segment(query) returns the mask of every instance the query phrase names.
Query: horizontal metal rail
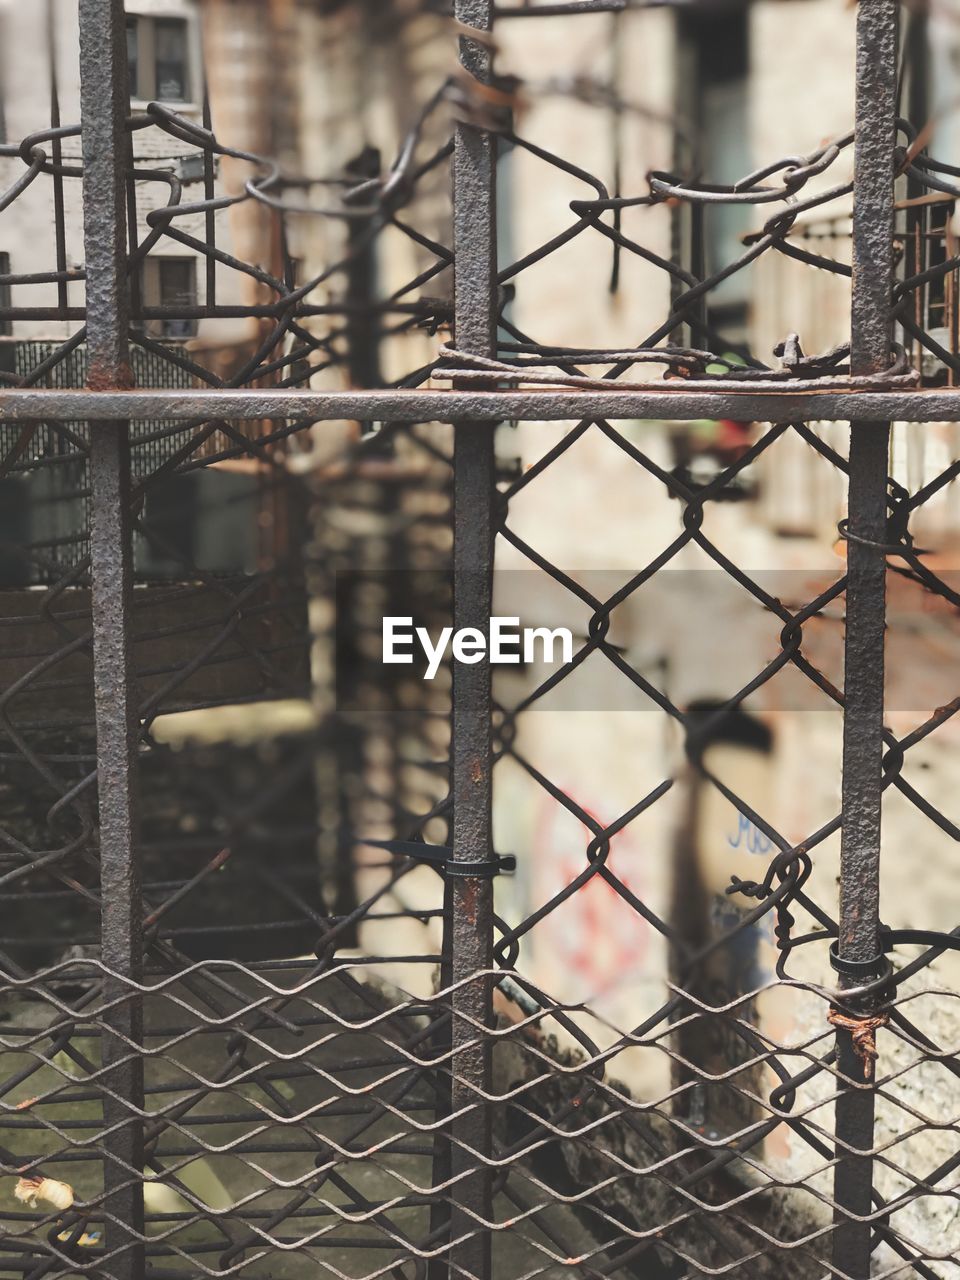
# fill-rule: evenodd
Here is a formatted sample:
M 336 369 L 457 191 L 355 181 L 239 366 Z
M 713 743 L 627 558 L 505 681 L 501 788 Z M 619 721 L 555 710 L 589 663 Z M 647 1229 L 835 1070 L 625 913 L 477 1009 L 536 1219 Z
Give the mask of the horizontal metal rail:
M 731 418 L 741 421 L 881 421 L 936 422 L 960 420 L 960 388 L 907 391 L 838 390 L 818 392 L 766 390 L 728 384 L 721 389 L 673 391 L 455 391 L 433 390 L 329 391 L 220 389 L 188 391 L 174 389 L 107 391 L 20 389 L 0 392 L 0 420 L 207 420 L 215 418 L 393 421 L 404 422 L 487 420 L 655 419 L 680 421 L 702 418 Z

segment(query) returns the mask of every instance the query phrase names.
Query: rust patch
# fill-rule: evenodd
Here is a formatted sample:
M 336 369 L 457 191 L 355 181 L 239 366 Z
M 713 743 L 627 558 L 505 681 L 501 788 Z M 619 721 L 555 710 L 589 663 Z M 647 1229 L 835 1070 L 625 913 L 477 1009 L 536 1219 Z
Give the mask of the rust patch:
M 124 361 L 118 366 L 105 366 L 98 361 L 92 363 L 88 371 L 87 388 L 92 391 L 126 390 L 136 387 L 136 380 L 132 369 L 128 362 Z
M 848 1031 L 851 1035 L 854 1051 L 862 1067 L 864 1080 L 870 1080 L 874 1064 L 879 1055 L 876 1045 L 876 1030 L 887 1025 L 889 1018 L 886 1012 L 871 1016 L 856 1018 L 845 1015 L 834 1007 L 828 1009 L 827 1020 L 834 1027 Z
M 473 877 L 464 879 L 462 889 L 461 902 L 462 908 L 467 919 L 471 925 L 476 925 L 477 915 L 477 882 Z

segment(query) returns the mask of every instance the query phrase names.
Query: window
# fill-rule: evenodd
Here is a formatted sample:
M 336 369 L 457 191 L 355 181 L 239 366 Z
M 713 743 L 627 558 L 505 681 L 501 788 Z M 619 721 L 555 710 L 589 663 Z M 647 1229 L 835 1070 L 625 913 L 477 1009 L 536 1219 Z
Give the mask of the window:
M 135 99 L 141 98 L 140 84 L 139 43 L 138 38 L 139 28 L 146 20 L 135 17 L 127 17 L 126 22 L 126 32 L 130 90 L 131 97 Z
M 138 16 L 128 16 L 126 22 L 127 42 L 131 97 L 135 99 L 182 102 L 190 99 L 189 62 L 189 32 L 187 19 Z
M 191 577 L 196 570 L 222 575 L 254 573 L 257 562 L 259 532 L 257 520 L 262 498 L 261 482 L 257 474 L 231 472 L 212 465 L 186 474 L 173 474 L 150 486 L 146 498 L 143 526 L 135 545 L 135 561 L 138 575 L 149 580 Z
M 148 257 L 143 267 L 142 297 L 144 308 L 162 307 L 173 310 L 196 307 L 197 303 L 197 284 L 196 257 Z M 197 322 L 195 318 L 174 315 L 146 321 L 145 329 L 150 336 L 170 338 L 186 338 L 196 334 Z
M 735 3 L 691 5 L 679 15 L 678 115 L 690 121 L 699 144 L 697 156 L 685 157 L 682 171 L 693 171 L 708 182 L 727 184 L 737 181 L 750 171 L 748 92 L 749 50 L 749 24 L 746 6 Z M 752 227 L 749 206 L 737 204 L 710 205 L 691 222 L 691 266 L 696 274 L 712 274 L 743 254 L 742 235 Z M 722 333 L 721 349 L 744 342 L 747 337 L 750 277 L 742 270 L 718 284 L 706 299 L 706 322 L 714 333 L 714 344 Z
M 9 252 L 0 252 L 0 309 L 7 309 L 11 307 L 11 287 L 9 282 L 3 278 L 10 274 L 11 269 Z M 9 336 L 12 332 L 12 321 L 8 318 L 0 316 L 0 335 Z

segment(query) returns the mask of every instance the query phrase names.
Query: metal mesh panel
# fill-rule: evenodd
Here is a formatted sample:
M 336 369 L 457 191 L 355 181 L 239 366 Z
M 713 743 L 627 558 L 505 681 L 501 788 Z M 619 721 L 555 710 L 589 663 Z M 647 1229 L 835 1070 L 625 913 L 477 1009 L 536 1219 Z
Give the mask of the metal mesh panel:
M 956 1275 L 956 981 L 948 861 L 960 832 L 929 770 L 950 769 L 957 588 L 950 566 L 957 439 L 934 426 L 957 417 L 952 205 L 958 172 L 928 152 L 912 60 L 891 0 L 862 0 L 857 26 L 856 117 L 840 138 L 721 181 L 700 163 L 704 141 L 646 108 L 623 84 L 544 66 L 597 20 L 612 50 L 644 7 L 611 0 L 492 6 L 202 4 L 209 88 L 196 105 L 129 104 L 124 4 L 79 0 L 80 101 L 62 105 L 56 72 L 70 36 L 52 22 L 51 125 L 0 147 L 7 188 L 0 220 L 36 219 L 51 243 L 5 273 L 2 318 L 13 326 L 0 396 L 0 986 L 2 1005 L 0 1272 L 27 1277 L 319 1276 L 416 1280 L 601 1277 Z M 427 629 L 485 627 L 501 607 L 535 626 L 569 624 L 576 647 L 563 663 L 448 662 L 431 681 L 415 665 L 388 679 L 380 661 L 382 618 L 406 614 Z M 791 281 L 826 278 L 832 311 L 795 295 L 807 329 L 840 330 L 818 353 L 744 309 L 749 295 L 792 313 Z M 633 174 L 621 131 L 633 119 L 668 133 L 673 169 Z M 327 93 L 297 137 L 295 86 L 299 47 L 318 49 Z M 498 235 L 497 184 L 538 215 Z M 776 505 L 766 567 L 750 560 L 762 504 Z M 647 331 L 630 331 L 615 301 L 644 290 Z M 542 137 L 539 107 L 560 101 L 569 131 Z M 789 551 L 801 534 L 833 557 L 810 568 Z M 362 139 L 352 109 L 367 88 L 378 106 Z M 164 295 L 164 258 L 196 283 Z M 138 58 L 154 47 L 156 18 L 141 14 Z M 710 43 L 700 32 L 698 73 L 710 79 Z M 910 919 L 924 865 L 926 919 Z M 614 123 L 601 157 L 596 120 Z

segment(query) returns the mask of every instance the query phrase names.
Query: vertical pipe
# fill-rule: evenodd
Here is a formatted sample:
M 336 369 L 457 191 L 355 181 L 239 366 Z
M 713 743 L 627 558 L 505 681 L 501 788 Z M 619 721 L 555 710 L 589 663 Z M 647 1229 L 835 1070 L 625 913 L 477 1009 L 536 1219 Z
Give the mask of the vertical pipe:
M 143 1072 L 137 1048 L 142 1038 L 142 1009 L 137 987 L 142 977 L 142 917 L 136 809 L 136 713 L 131 682 L 129 611 L 131 588 L 130 464 L 129 424 L 91 421 L 91 577 L 101 879 L 101 956 L 107 971 L 103 1025 L 105 1271 L 114 1280 L 136 1280 L 144 1274 L 143 1166 Z M 131 385 L 128 344 L 129 298 L 126 257 L 126 189 L 130 167 L 129 102 L 124 0 L 79 0 L 83 190 L 89 388 L 100 390 Z
M 482 1095 L 490 1089 L 490 1041 L 482 1032 L 492 1019 L 492 984 L 483 974 L 492 967 L 493 881 L 488 878 L 455 875 L 450 896 L 452 1003 L 451 1099 L 453 1119 L 450 1126 L 452 1192 L 450 1276 L 490 1280 L 490 1232 L 483 1226 L 491 1218 L 490 1114 Z M 456 124 L 454 162 L 455 336 L 461 350 L 487 356 L 495 352 L 497 315 L 496 244 L 496 141 L 491 132 L 461 120 Z M 457 422 L 454 427 L 454 626 L 488 629 L 491 606 L 494 537 L 494 422 Z M 491 815 L 491 675 L 487 660 L 473 665 L 455 664 L 453 680 L 453 862 L 483 862 L 492 858 Z M 491 76 L 491 51 L 486 41 L 460 36 L 460 62 L 467 73 L 483 83 Z M 492 29 L 493 0 L 455 0 L 455 16 L 462 26 L 485 34 Z
M 840 973 L 841 987 L 861 986 L 870 975 L 871 961 L 880 972 L 879 903 L 883 712 L 887 489 L 889 422 L 865 422 L 851 425 L 848 519 L 843 756 L 839 960 L 861 968 L 859 975 Z M 897 46 L 897 0 L 862 0 L 858 14 L 856 79 L 851 366 L 853 374 L 873 374 L 889 365 L 891 337 L 890 301 L 894 266 L 892 244 Z M 854 1051 L 850 1031 L 837 1030 L 838 1066 L 844 1078 L 836 1104 L 835 1224 L 833 1258 L 838 1276 L 864 1280 L 870 1275 L 871 1224 L 861 1220 L 872 1212 L 872 1158 L 867 1153 L 873 1146 L 875 1097 L 873 1063 L 863 1064 Z M 867 1017 L 873 1008 L 869 1000 L 852 1001 L 852 1012 Z

